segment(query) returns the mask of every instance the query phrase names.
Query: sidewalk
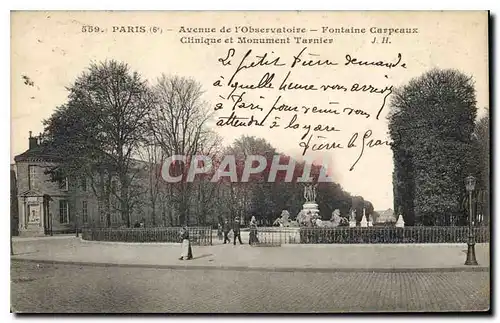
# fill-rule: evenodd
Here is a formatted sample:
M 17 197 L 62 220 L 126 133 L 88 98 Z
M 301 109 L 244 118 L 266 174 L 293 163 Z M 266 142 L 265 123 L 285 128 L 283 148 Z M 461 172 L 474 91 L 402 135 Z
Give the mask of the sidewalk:
M 13 242 L 15 255 L 10 258 L 17 260 L 56 263 L 69 263 L 99 266 L 120 266 L 177 269 L 211 269 L 273 271 L 347 272 L 355 271 L 370 272 L 400 272 L 415 271 L 419 272 L 446 271 L 489 271 L 489 244 L 476 244 L 476 255 L 479 266 L 465 266 L 467 244 L 415 244 L 329 245 L 284 245 L 280 247 L 252 247 L 247 244 L 235 246 L 231 245 L 193 246 L 194 259 L 189 261 L 180 261 L 180 244 L 170 243 L 158 243 L 144 244 L 84 241 L 79 238 L 69 236 L 64 238 L 17 239 Z

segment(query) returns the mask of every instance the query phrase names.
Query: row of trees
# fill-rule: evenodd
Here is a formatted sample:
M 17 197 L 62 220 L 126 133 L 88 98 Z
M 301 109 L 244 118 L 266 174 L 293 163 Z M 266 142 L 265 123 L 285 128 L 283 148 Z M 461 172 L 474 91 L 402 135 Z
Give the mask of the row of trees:
M 203 224 L 237 216 L 248 218 L 255 215 L 269 224 L 286 208 L 293 216 L 301 210 L 303 201 L 303 186 L 297 184 L 296 180 L 302 173 L 303 164 L 298 164 L 291 183 L 284 181 L 284 172 L 278 172 L 276 182 L 266 182 L 273 156 L 278 152 L 265 139 L 243 136 L 228 147 L 223 147 L 221 139 L 206 123 L 212 116 L 207 104 L 203 100 L 203 92 L 200 84 L 193 80 L 175 76 L 168 77 L 163 74 L 152 86 L 137 73 L 131 72 L 127 64 L 113 61 L 92 64 L 88 70 L 84 71 L 68 89 L 69 94 L 67 103 L 61 106 L 45 121 L 44 145 L 62 160 L 61 164 L 49 171 L 55 181 L 65 177 L 86 179 L 98 201 L 99 209 L 106 219 L 104 225 L 111 225 L 112 213 L 120 214 L 122 223 L 131 227 L 131 215 L 137 212 L 145 212 L 152 225 L 183 224 L 189 220 Z M 235 155 L 240 177 L 247 155 L 265 156 L 269 165 L 262 173 L 255 174 L 248 183 L 234 183 L 223 177 L 216 183 L 209 181 L 217 165 L 213 166 L 212 173 L 197 176 L 194 181 L 181 181 L 177 183 L 167 183 L 160 177 L 162 161 L 173 155 L 191 156 L 196 155 L 208 156 L 217 163 L 227 154 Z M 318 187 L 318 200 L 321 214 L 328 218 L 336 207 L 346 214 L 352 206 L 358 209 L 358 216 L 362 215 L 361 209 L 366 206 L 370 214 L 374 207 L 361 197 L 353 197 L 336 183 L 320 183 Z M 189 163 L 173 163 L 171 170 L 173 174 L 187 174 Z M 321 166 L 314 166 L 311 173 L 313 178 L 318 178 Z M 290 157 L 281 155 L 282 163 L 288 162 Z
M 438 225 L 465 224 L 467 214 L 464 178 L 472 173 L 478 180 L 475 203 L 488 218 L 489 172 L 489 119 L 487 114 L 476 122 L 477 112 L 473 79 L 456 70 L 446 70 L 434 69 L 411 81 L 405 86 L 394 92 L 391 104 L 391 113 L 389 117 L 389 130 L 393 143 L 394 166 L 393 181 L 395 209 L 402 213 L 407 224 L 412 225 L 416 222 L 426 225 Z

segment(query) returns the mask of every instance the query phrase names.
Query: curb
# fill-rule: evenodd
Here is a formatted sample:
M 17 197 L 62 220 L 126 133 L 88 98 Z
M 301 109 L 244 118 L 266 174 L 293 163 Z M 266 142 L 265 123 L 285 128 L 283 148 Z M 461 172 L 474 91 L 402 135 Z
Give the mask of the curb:
M 281 267 L 262 267 L 240 266 L 218 266 L 196 265 L 165 265 L 143 264 L 125 264 L 109 263 L 87 262 L 64 261 L 50 260 L 43 260 L 20 258 L 11 258 L 11 261 L 15 261 L 32 263 L 71 265 L 98 267 L 140 268 L 176 270 L 214 270 L 237 271 L 270 272 L 302 272 L 325 273 L 415 273 L 448 272 L 489 272 L 491 268 L 482 266 L 466 267 L 424 268 L 303 268 Z
M 85 240 L 81 238 L 80 237 L 79 242 L 86 244 L 91 244 L 112 245 L 133 246 L 179 246 L 181 245 L 180 241 L 179 243 L 171 242 L 132 242 L 110 241 L 103 241 L 89 240 Z
M 290 248 L 354 248 L 352 247 L 367 248 L 379 247 L 388 248 L 403 248 L 422 247 L 426 248 L 447 247 L 462 247 L 467 248 L 467 243 L 392 243 L 374 243 L 368 244 L 368 243 L 336 244 L 302 244 L 299 243 L 295 244 L 282 244 L 281 247 Z M 475 246 L 482 246 L 486 247 L 489 246 L 489 243 L 476 243 Z
M 54 240 L 73 239 L 78 239 L 74 234 L 71 234 L 67 235 L 48 236 L 30 237 L 21 237 L 17 236 L 13 237 L 12 241 L 15 242 L 23 242 L 44 241 Z

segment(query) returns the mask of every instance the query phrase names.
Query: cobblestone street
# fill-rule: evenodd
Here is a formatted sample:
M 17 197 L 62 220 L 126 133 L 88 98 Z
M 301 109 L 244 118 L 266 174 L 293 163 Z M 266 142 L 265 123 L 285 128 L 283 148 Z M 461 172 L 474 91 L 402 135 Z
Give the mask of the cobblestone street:
M 179 270 L 39 264 L 12 260 L 11 277 L 11 304 L 13 312 L 93 312 L 97 313 L 112 312 L 151 312 L 168 313 L 207 312 L 225 313 L 246 312 L 323 312 L 450 311 L 480 311 L 489 309 L 489 272 L 371 273 L 292 273 L 207 270 Z

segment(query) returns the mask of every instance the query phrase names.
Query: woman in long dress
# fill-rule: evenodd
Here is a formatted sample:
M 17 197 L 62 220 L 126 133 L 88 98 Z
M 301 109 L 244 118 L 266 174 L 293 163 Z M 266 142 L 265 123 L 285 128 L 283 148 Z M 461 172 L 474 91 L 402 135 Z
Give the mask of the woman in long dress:
M 193 258 L 191 245 L 190 243 L 189 236 L 189 232 L 187 228 L 188 227 L 183 227 L 180 234 L 181 234 L 182 243 L 181 246 L 182 250 L 181 252 L 181 256 L 178 260 L 189 260 Z
M 249 244 L 251 245 L 256 244 L 258 243 L 257 232 L 257 222 L 255 216 L 252 216 L 250 223 L 250 229 Z

